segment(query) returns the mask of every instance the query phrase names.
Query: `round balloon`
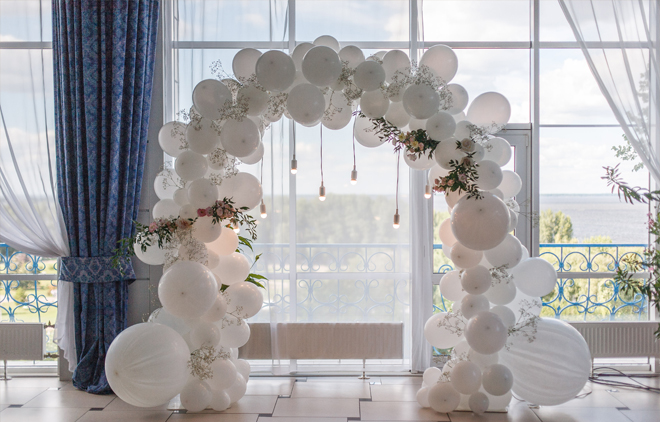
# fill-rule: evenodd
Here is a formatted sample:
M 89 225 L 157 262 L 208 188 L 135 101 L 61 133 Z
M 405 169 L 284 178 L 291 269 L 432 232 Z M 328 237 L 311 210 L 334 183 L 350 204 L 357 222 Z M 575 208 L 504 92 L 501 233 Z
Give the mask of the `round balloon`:
M 188 412 L 199 412 L 207 408 L 211 402 L 212 396 L 212 392 L 207 382 L 199 380 L 195 378 L 191 378 L 180 393 L 180 398 L 181 404 L 185 407 Z
M 206 174 L 208 167 L 208 163 L 206 159 L 203 155 L 189 150 L 187 150 L 180 153 L 175 162 L 175 172 L 185 181 L 191 181 L 202 177 Z
M 256 63 L 256 74 L 259 84 L 267 90 L 274 91 L 285 91 L 293 82 L 295 78 L 296 68 L 294 61 L 288 54 L 277 50 L 270 50 L 260 56 Z
M 508 233 L 509 217 L 509 210 L 502 200 L 491 194 L 483 193 L 481 199 L 466 197 L 461 198 L 453 209 L 451 214 L 452 230 L 458 241 L 466 247 L 478 251 L 492 249 L 501 243 Z
M 402 101 L 406 113 L 418 119 L 428 119 L 437 113 L 440 105 L 440 98 L 437 92 L 428 84 L 413 84 L 405 89 Z
M 480 95 L 473 100 L 468 110 L 466 117 L 469 121 L 478 126 L 482 126 L 487 127 L 494 124 L 493 133 L 508 122 L 511 115 L 511 107 L 509 102 L 503 95 L 496 92 L 487 92 Z
M 491 312 L 487 311 L 483 311 L 470 318 L 465 328 L 465 337 L 470 347 L 479 353 L 487 355 L 495 353 L 501 350 L 504 346 L 507 340 L 508 331 L 498 316 Z
M 260 133 L 255 123 L 249 119 L 244 119 L 241 121 L 230 119 L 223 126 L 221 132 L 221 139 L 223 147 L 228 153 L 236 157 L 245 157 L 250 155 L 256 151 L 260 142 Z
M 227 302 L 227 312 L 241 317 L 242 318 L 250 318 L 255 315 L 261 310 L 263 303 L 263 295 L 262 290 L 254 284 L 249 282 L 241 282 L 230 285 L 224 292 Z
M 445 45 L 438 44 L 428 49 L 423 55 L 419 63 L 420 66 L 427 66 L 437 77 L 442 78 L 445 82 L 449 82 L 456 74 L 458 67 L 458 60 L 456 55 L 451 48 Z
M 236 78 L 245 80 L 255 73 L 256 64 L 261 54 L 258 50 L 251 48 L 244 48 L 235 55 L 232 64 L 232 68 Z
M 461 301 L 468 293 L 462 288 L 459 270 L 455 270 L 444 274 L 441 280 L 440 286 L 440 290 L 443 297 L 447 299 L 452 301 L 457 302 Z
M 245 256 L 237 252 L 233 252 L 231 255 L 219 255 L 220 261 L 217 267 L 213 270 L 213 274 L 218 278 L 218 282 L 225 285 L 230 285 L 244 281 L 249 274 L 250 266 Z
M 222 117 L 220 110 L 227 104 L 231 105 L 232 99 L 232 95 L 229 89 L 221 82 L 215 79 L 207 79 L 198 83 L 194 88 L 192 98 L 195 109 L 205 117 L 210 120 L 220 119 Z
M 325 87 L 330 85 L 338 79 L 341 73 L 342 67 L 341 61 L 337 53 L 334 49 L 323 45 L 312 47 L 304 56 L 301 68 L 305 79 L 314 85 L 321 87 Z
M 294 121 L 304 125 L 313 125 L 321 119 L 325 110 L 325 98 L 319 89 L 314 85 L 307 83 L 303 83 L 294 87 L 289 94 L 287 100 L 287 109 Z
M 460 393 L 455 390 L 451 383 L 445 382 L 447 383 L 438 383 L 429 388 L 428 399 L 431 408 L 437 412 L 442 413 L 448 413 L 454 411 L 458 406 L 460 402 Z
M 357 66 L 354 76 L 354 82 L 357 87 L 367 92 L 376 90 L 381 87 L 386 77 L 385 71 L 380 64 L 374 61 L 364 61 Z
M 363 114 L 369 118 L 374 119 L 383 117 L 387 112 L 390 106 L 390 102 L 381 90 L 373 90 L 362 94 L 360 101 L 360 107 Z
M 443 111 L 439 111 L 427 120 L 425 128 L 429 137 L 437 141 L 442 141 L 452 136 L 456 127 L 456 123 L 451 115 Z
M 184 149 L 185 141 L 185 133 L 188 126 L 180 122 L 175 121 L 166 123 L 159 131 L 158 140 L 160 145 L 164 152 L 173 157 L 177 157 Z
M 172 314 L 181 318 L 198 318 L 211 308 L 216 299 L 218 287 L 215 278 L 209 269 L 199 263 L 191 261 L 178 261 L 167 270 L 160 279 L 158 287 L 158 296 L 164 308 Z
M 557 281 L 557 273 L 552 264 L 542 258 L 528 258 L 519 264 L 510 271 L 514 283 L 521 291 L 527 295 L 535 297 L 541 297 L 551 292 L 555 289 Z
M 347 63 L 348 67 L 354 69 L 361 63 L 365 60 L 365 56 L 361 49 L 353 45 L 349 45 L 342 48 L 338 53 L 341 61 Z
M 357 142 L 366 147 L 370 148 L 374 148 L 382 145 L 387 142 L 387 139 L 384 140 L 379 137 L 375 130 L 374 126 L 371 121 L 367 118 L 361 117 L 359 115 L 355 117 L 354 134 Z
M 463 320 L 457 315 L 444 312 L 439 312 L 428 319 L 424 327 L 424 335 L 428 342 L 433 346 L 439 349 L 444 349 L 454 347 L 462 338 Z

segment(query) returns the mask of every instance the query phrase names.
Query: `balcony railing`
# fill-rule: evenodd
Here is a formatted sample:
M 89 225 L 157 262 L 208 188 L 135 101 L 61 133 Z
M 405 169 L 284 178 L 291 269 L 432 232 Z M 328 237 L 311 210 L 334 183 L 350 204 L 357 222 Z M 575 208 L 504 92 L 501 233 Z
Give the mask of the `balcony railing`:
M 542 316 L 554 317 L 569 320 L 643 320 L 648 318 L 648 299 L 641 295 L 629 295 L 622 292 L 619 285 L 613 281 L 614 272 L 621 266 L 625 266 L 625 258 L 632 256 L 640 257 L 647 244 L 627 244 L 591 243 L 589 244 L 540 244 L 540 256 L 552 264 L 558 273 L 559 277 L 556 289 L 551 293 L 543 297 L 543 307 Z M 437 292 L 434 305 L 435 311 L 447 310 L 448 303 Z M 453 270 L 450 261 L 443 259 L 437 265 L 439 274 Z M 647 273 L 638 273 L 636 277 L 645 278 Z M 434 245 L 434 249 L 442 249 L 442 245 Z

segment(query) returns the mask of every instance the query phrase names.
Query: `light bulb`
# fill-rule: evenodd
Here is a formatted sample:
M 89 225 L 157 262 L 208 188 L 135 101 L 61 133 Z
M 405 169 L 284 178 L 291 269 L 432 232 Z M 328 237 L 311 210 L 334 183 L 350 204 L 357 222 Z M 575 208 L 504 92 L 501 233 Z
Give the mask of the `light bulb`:
M 351 172 L 351 179 L 350 183 L 353 185 L 356 185 L 357 183 L 357 177 L 358 173 L 355 167 L 355 165 L 353 169 Z
M 261 218 L 264 219 L 267 217 L 267 212 L 265 203 L 264 203 L 262 199 L 260 207 Z
M 297 161 L 294 157 L 291 161 L 291 169 L 289 170 L 292 172 L 290 173 L 295 175 L 297 172 Z
M 424 196 L 427 200 L 428 199 L 432 197 L 432 189 L 431 185 L 427 184 L 425 187 L 425 191 Z
M 393 222 L 393 227 L 394 229 L 398 229 L 400 226 L 400 216 L 397 209 L 394 215 Z
M 324 183 L 322 183 L 319 189 L 319 200 L 323 202 L 326 198 L 326 193 L 325 188 L 323 184 Z
M 240 233 L 240 227 L 238 223 L 234 223 L 233 225 L 233 229 L 236 234 Z

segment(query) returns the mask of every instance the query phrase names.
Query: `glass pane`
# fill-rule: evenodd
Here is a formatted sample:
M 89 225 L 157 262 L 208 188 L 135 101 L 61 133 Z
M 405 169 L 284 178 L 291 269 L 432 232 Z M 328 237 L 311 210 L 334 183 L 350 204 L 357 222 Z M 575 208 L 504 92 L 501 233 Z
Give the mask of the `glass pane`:
M 273 0 L 252 0 L 248 1 L 234 0 L 177 0 L 175 4 L 174 17 L 178 22 L 174 28 L 179 32 L 173 36 L 180 41 L 281 41 L 288 40 L 288 31 L 286 25 L 287 3 Z
M 423 39 L 429 41 L 530 41 L 530 2 L 517 0 L 507 1 L 495 0 L 491 1 L 457 0 L 425 0 L 423 3 L 424 35 Z
M 600 90 L 580 49 L 542 49 L 541 53 L 540 80 L 540 110 L 541 124 L 613 124 L 617 123 L 611 110 Z
M 565 41 L 576 42 L 575 37 L 557 0 L 541 0 L 540 5 L 540 39 L 543 41 Z
M 2 0 L 0 3 L 0 42 L 33 41 L 52 41 L 52 20 L 51 1 L 45 0 Z
M 400 0 L 363 0 L 359 1 L 341 0 L 303 0 L 296 2 L 296 36 L 298 41 L 312 41 L 320 35 L 330 35 L 341 41 L 409 41 L 409 2 Z

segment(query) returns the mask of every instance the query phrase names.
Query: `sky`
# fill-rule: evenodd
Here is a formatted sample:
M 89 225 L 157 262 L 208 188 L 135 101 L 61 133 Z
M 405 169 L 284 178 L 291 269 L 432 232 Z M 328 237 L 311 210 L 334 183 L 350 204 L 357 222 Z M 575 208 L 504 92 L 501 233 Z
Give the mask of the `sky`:
M 541 129 L 540 150 L 540 194 L 579 193 L 608 193 L 608 189 L 602 179 L 602 167 L 618 163 L 610 147 L 622 144 L 620 128 L 545 128 Z M 332 34 L 344 45 L 354 41 L 406 41 L 408 37 L 408 2 L 396 0 L 333 1 L 303 0 L 296 4 L 296 34 L 299 41 L 311 41 L 319 35 Z M 616 124 L 613 115 L 598 88 L 579 49 L 542 50 L 540 74 L 541 125 L 582 124 Z M 530 41 L 529 1 L 472 1 L 426 0 L 423 4 L 423 39 L 427 41 Z M 179 39 L 185 40 L 253 41 L 286 39 L 286 4 L 281 1 L 251 0 L 221 1 L 179 0 Z M 485 91 L 498 91 L 508 98 L 512 107 L 511 123 L 530 123 L 530 51 L 526 49 L 455 49 L 460 67 L 453 81 L 467 88 L 471 100 Z M 352 162 L 352 135 L 350 127 L 337 131 L 324 130 L 324 182 L 333 192 L 392 195 L 396 178 L 395 155 L 385 146 L 374 149 L 357 146 L 358 186 L 348 184 Z M 43 91 L 39 84 L 33 88 L 25 66 L 40 72 L 40 56 L 20 50 L 3 50 L 0 62 L 0 100 L 13 140 L 32 144 L 37 139 L 45 139 L 45 124 L 34 125 L 33 111 L 32 90 L 42 99 Z M 195 83 L 211 76 L 210 63 L 219 59 L 227 72 L 231 72 L 231 60 L 238 49 L 179 51 L 180 109 L 191 104 L 190 96 Z M 0 5 L 0 41 L 39 40 L 39 0 L 17 1 L 1 0 Z M 302 129 L 298 131 L 297 152 L 302 177 L 297 178 L 299 194 L 316 194 L 320 182 L 319 129 Z M 555 0 L 542 0 L 541 5 L 541 39 L 549 41 L 571 41 L 573 36 Z M 266 133 L 267 142 L 265 176 L 275 176 L 283 164 L 274 162 L 289 154 L 287 138 L 274 137 L 270 148 L 270 134 Z M 45 52 L 46 100 L 52 102 L 51 54 Z M 44 40 L 50 40 L 50 1 L 42 1 Z M 648 177 L 641 172 L 636 174 L 625 173 L 627 179 L 634 184 L 643 183 Z M 407 168 L 402 164 L 402 195 L 407 193 Z M 260 167 L 255 164 L 244 169 L 259 176 Z M 30 154 L 23 154 L 18 158 L 30 161 Z M 1 148 L 0 161 L 8 154 Z

